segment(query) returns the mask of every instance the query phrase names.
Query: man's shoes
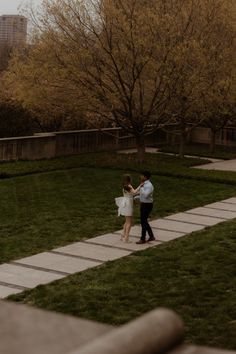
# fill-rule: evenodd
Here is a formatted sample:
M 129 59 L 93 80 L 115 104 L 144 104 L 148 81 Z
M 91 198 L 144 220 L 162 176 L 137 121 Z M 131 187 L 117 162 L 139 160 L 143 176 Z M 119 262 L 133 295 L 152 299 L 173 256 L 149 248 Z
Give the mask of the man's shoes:
M 146 241 L 148 242 L 155 241 L 155 237 L 151 237 Z
M 146 242 L 146 240 L 144 240 L 140 239 L 140 240 L 135 243 L 138 244 L 145 244 Z

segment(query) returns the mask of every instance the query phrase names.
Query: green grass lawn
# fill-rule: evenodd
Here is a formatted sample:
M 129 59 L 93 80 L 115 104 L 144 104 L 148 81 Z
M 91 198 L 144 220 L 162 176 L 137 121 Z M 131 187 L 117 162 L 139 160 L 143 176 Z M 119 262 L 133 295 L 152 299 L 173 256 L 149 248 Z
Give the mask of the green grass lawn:
M 188 342 L 205 345 L 236 349 L 236 269 L 235 265 L 236 243 L 236 221 L 231 221 L 176 240 L 148 250 L 135 253 L 131 256 L 105 264 L 97 268 L 86 271 L 18 295 L 13 296 L 9 299 L 46 309 L 65 313 L 111 324 L 122 324 L 156 307 L 167 307 L 177 311 L 184 320 L 186 325 L 186 337 Z
M 201 159 L 191 158 L 186 158 L 182 159 L 176 156 L 169 156 L 165 154 L 153 154 L 147 153 L 145 157 L 145 161 L 140 165 L 136 158 L 136 154 L 119 154 L 115 152 L 100 152 L 98 153 L 84 154 L 53 159 L 49 160 L 29 161 L 8 162 L 0 163 L 0 179 L 7 179 L 19 176 L 31 175 L 48 172 L 69 170 L 83 167 L 102 168 L 138 172 L 142 169 L 150 169 L 154 175 L 183 178 L 227 184 L 236 185 L 236 173 L 228 171 L 212 171 L 189 168 L 194 166 L 208 163 L 209 161 Z
M 220 346 L 236 349 L 236 327 L 235 323 L 236 309 L 235 272 L 236 222 L 229 222 L 160 246 L 102 266 L 65 279 L 10 298 L 12 300 L 113 324 L 121 324 L 149 310 L 159 306 L 167 306 L 177 311 L 186 320 L 188 341 L 203 344 Z M 135 159 L 135 155 L 123 156 L 113 153 L 99 153 L 48 160 L 29 162 L 4 163 L 0 165 L 0 203 L 1 207 L 0 220 L 0 263 L 27 256 L 84 239 L 120 229 L 123 219 L 118 218 L 114 198 L 121 195 L 120 183 L 122 173 L 130 171 L 134 178 L 134 184 L 138 185 L 140 165 Z M 153 181 L 156 191 L 153 218 L 181 211 L 236 195 L 236 174 L 232 172 L 194 170 L 190 167 L 204 162 L 197 159 L 182 159 L 172 156 L 148 154 L 142 168 L 149 169 L 153 172 Z M 138 210 L 136 210 L 134 222 L 138 222 Z
M 133 170 L 140 170 L 141 166 L 136 160 L 136 154 L 119 154 L 115 152 L 98 152 L 100 153 L 95 153 L 76 155 L 45 160 L 26 161 L 6 162 L 0 163 L 0 177 L 1 179 L 37 173 L 70 169 L 81 167 L 106 167 L 118 169 L 125 169 L 129 168 Z M 193 166 L 207 163 L 208 161 L 200 159 L 185 158 L 183 159 L 174 156 L 170 156 L 163 154 L 151 154 L 147 153 L 145 161 L 142 165 L 142 167 L 147 167 L 157 172 L 172 169 L 170 170 L 180 172 L 180 170 Z
M 20 258 L 101 234 L 121 229 L 123 219 L 117 217 L 117 210 L 113 199 L 121 194 L 120 182 L 123 171 L 93 168 L 80 168 L 75 169 L 36 174 L 7 179 L 0 181 L 0 203 L 1 207 L 0 220 L 0 263 Z M 161 176 L 153 176 L 153 182 L 156 188 L 156 201 L 152 217 L 162 216 L 233 196 L 235 192 L 235 186 L 187 179 Z M 133 173 L 135 185 L 137 185 L 139 177 L 138 173 Z M 137 209 L 134 222 L 139 223 Z

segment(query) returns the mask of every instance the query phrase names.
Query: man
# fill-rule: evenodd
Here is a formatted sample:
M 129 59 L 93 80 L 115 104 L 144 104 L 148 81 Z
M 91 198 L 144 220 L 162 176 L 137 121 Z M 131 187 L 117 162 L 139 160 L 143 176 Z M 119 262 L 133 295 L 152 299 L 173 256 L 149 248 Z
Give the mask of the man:
M 150 180 L 151 174 L 149 171 L 145 171 L 141 173 L 140 201 L 140 215 L 142 231 L 141 238 L 138 242 L 135 243 L 139 244 L 143 244 L 147 242 L 154 241 L 155 239 L 153 232 L 148 222 L 148 218 L 153 208 L 153 194 L 154 188 Z M 148 233 L 149 237 L 149 238 L 146 242 L 146 233 Z

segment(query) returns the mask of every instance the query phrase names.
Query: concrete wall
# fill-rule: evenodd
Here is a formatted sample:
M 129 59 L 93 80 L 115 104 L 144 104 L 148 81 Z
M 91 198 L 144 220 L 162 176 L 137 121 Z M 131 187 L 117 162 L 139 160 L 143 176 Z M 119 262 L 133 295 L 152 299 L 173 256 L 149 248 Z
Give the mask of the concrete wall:
M 131 148 L 135 148 L 135 140 L 133 136 L 128 136 L 125 132 L 118 128 L 111 129 L 95 130 L 86 130 L 35 134 L 34 136 L 11 138 L 0 139 L 0 161 L 23 160 L 29 160 L 46 159 L 63 156 L 100 151 L 107 151 Z M 147 136 L 146 141 L 146 146 L 154 146 L 163 142 L 178 143 L 178 136 L 171 134 L 167 134 L 161 131 L 157 131 Z M 232 146 L 236 145 L 236 129 L 226 128 L 217 133 L 216 140 L 216 144 Z M 202 127 L 197 127 L 192 132 L 190 138 L 191 142 L 208 144 L 210 140 L 210 129 Z
M 226 128 L 217 132 L 216 137 L 216 143 L 217 145 L 230 146 L 236 146 L 236 129 L 234 128 Z M 196 127 L 191 133 L 190 140 L 191 142 L 198 143 L 209 144 L 211 135 L 210 133 L 210 129 L 205 127 Z
M 104 130 L 104 134 L 97 130 L 90 130 L 66 132 L 62 132 L 56 133 L 56 146 L 55 155 L 58 156 L 72 155 L 74 154 L 94 152 L 96 151 L 113 150 L 117 149 L 119 146 L 118 140 L 119 134 L 119 130 L 115 129 L 108 130 Z
M 189 143 L 210 144 L 211 137 L 211 133 L 210 128 L 204 127 L 196 127 L 190 132 L 189 133 L 186 140 Z M 227 128 L 222 129 L 217 132 L 215 141 L 216 145 L 227 146 L 236 146 L 236 126 L 235 128 L 231 127 L 227 127 Z M 180 136 L 169 132 L 166 137 L 166 142 L 171 145 L 178 144 L 180 139 Z
M 128 136 L 120 129 L 115 128 L 111 129 L 104 129 L 103 132 L 96 130 L 86 130 L 50 133 L 40 133 L 33 136 L 0 139 L 0 161 L 21 160 L 28 160 L 47 159 L 55 157 L 100 151 L 106 151 L 130 148 L 135 147 L 135 140 L 133 136 Z M 157 132 L 147 136 L 147 144 L 159 144 L 164 137 L 162 132 Z
M 50 135 L 40 136 L 35 136 L 14 138 L 10 138 L 0 139 L 0 161 L 18 160 L 22 159 L 23 160 L 30 160 L 47 158 L 51 158 L 55 156 L 55 135 L 51 134 Z

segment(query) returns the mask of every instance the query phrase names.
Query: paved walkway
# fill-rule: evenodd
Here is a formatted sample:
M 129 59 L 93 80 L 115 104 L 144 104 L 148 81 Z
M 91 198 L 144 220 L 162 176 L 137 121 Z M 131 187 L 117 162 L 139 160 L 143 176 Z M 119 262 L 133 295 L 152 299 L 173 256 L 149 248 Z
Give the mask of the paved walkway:
M 211 161 L 212 163 L 219 162 L 220 162 L 224 160 L 214 158 L 198 156 L 194 155 L 185 155 L 185 157 L 199 159 Z M 171 153 L 160 151 L 159 152 L 158 148 L 147 147 L 145 151 L 147 152 L 145 153 L 150 153 L 163 154 L 167 155 L 176 156 L 177 154 L 175 153 Z M 137 151 L 137 149 L 133 148 L 135 149 L 129 149 L 117 151 L 122 154 L 127 154 L 136 153 Z M 210 165 L 212 164 L 208 164 L 206 165 Z
M 192 168 L 210 170 L 232 171 L 236 172 L 236 159 L 226 160 L 212 158 L 206 157 L 189 155 L 185 155 L 185 157 L 207 160 L 211 161 L 211 163 L 209 163 L 192 167 Z M 169 155 L 173 155 L 177 155 L 173 153 L 167 153 L 160 151 L 159 152 L 157 148 L 146 148 L 146 152 L 149 153 L 159 153 Z M 128 149 L 126 150 L 122 150 L 118 153 L 127 154 L 133 153 L 137 152 L 137 149 Z
M 194 166 L 194 168 L 202 169 L 213 170 L 230 171 L 236 171 L 236 159 L 230 159 L 232 160 L 228 160 L 220 161 L 220 160 L 217 162 L 207 164 L 198 166 Z
M 203 230 L 205 227 L 212 226 L 230 219 L 236 218 L 236 198 L 230 198 L 225 200 L 172 215 L 151 221 L 150 223 L 153 229 L 156 241 L 142 245 L 138 245 L 135 243 L 140 237 L 141 230 L 139 225 L 132 227 L 130 239 L 133 243 L 123 243 L 120 239 L 122 230 L 112 233 L 99 236 L 45 252 L 21 259 L 5 264 L 0 265 L 0 298 L 5 298 L 9 295 L 19 293 L 27 289 L 31 289 L 41 284 L 46 284 L 58 279 L 60 279 L 72 274 L 83 271 L 90 268 L 96 267 L 106 262 L 124 257 L 129 255 L 133 252 L 157 246 L 161 244 L 181 237 L 196 231 Z

